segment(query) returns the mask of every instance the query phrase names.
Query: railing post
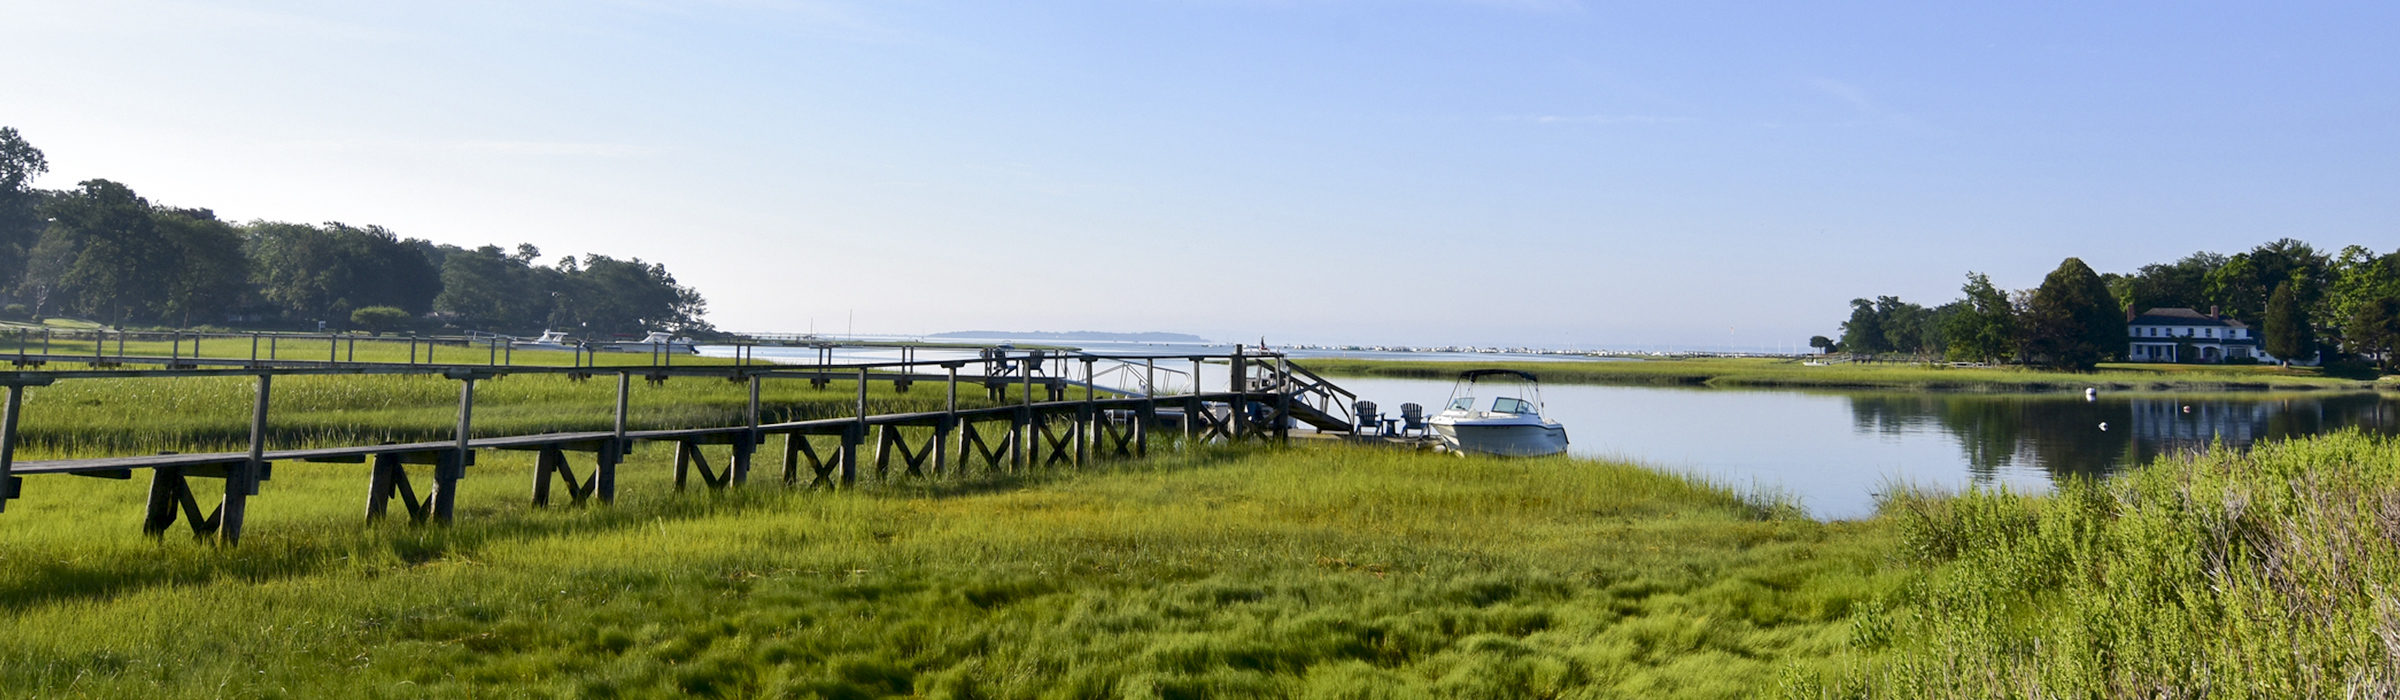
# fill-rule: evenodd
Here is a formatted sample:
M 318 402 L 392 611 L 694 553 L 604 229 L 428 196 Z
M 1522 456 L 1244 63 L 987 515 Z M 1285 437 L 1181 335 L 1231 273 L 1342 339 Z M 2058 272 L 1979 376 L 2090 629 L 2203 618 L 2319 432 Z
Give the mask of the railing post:
M 1229 415 L 1230 422 L 1229 442 L 1238 443 L 1247 433 L 1247 412 L 1248 408 L 1245 360 L 1244 356 L 1245 346 L 1237 344 L 1234 354 L 1230 357 L 1229 390 L 1232 394 Z
M 226 544 L 238 544 L 245 518 L 247 497 L 259 493 L 259 484 L 266 469 L 264 454 L 273 374 L 258 374 L 258 380 L 250 429 L 249 450 L 246 461 L 236 473 L 228 476 L 221 505 L 218 534 Z
M 848 489 L 854 487 L 855 483 L 857 463 L 856 454 L 863 445 L 867 434 L 867 395 L 868 369 L 860 366 L 856 375 L 857 390 L 856 395 L 856 421 L 846 437 L 841 460 L 841 488 Z
M 1287 358 L 1279 354 L 1276 358 L 1276 379 L 1277 407 L 1276 422 L 1272 429 L 1277 443 L 1281 445 L 1288 445 L 1291 417 L 1292 384 Z
M 1085 372 L 1086 400 L 1077 426 L 1075 463 L 1079 467 L 1085 466 L 1091 450 L 1096 447 L 1097 426 L 1101 419 L 1096 404 L 1096 392 L 1095 359 L 1085 356 L 1082 360 Z
M 470 441 L 476 377 L 470 373 L 460 377 L 462 382 L 455 432 L 455 445 L 449 464 L 437 466 L 433 511 L 434 519 L 443 524 L 452 523 L 456 484 L 463 476 L 466 465 L 470 463 L 472 455 Z
M 5 406 L 0 408 L 0 512 L 5 512 L 8 501 L 20 496 L 21 478 L 11 474 L 18 435 L 17 429 L 21 408 L 24 385 L 11 383 L 6 386 Z
M 613 418 L 613 436 L 607 449 L 602 453 L 613 458 L 604 459 L 595 478 L 597 484 L 596 489 L 603 502 L 613 502 L 614 490 L 614 461 L 629 452 L 628 425 L 630 382 L 630 371 L 619 371 L 617 375 L 617 382 Z
M 963 439 L 963 432 L 959 429 L 957 411 L 957 380 L 959 365 L 954 363 L 944 363 L 947 372 L 946 417 L 937 429 L 934 439 L 934 470 L 937 475 L 945 472 L 953 446 L 949 443 L 954 439 Z M 966 461 L 963 444 L 956 447 L 962 466 Z
M 1187 450 L 1199 438 L 1198 421 L 1200 412 L 1206 409 L 1205 402 L 1200 399 L 1204 365 L 1204 357 L 1190 357 L 1194 368 L 1190 376 L 1193 383 L 1186 405 L 1186 414 L 1183 422 L 1184 428 L 1185 446 Z
M 736 451 L 732 458 L 731 484 L 738 485 L 745 484 L 752 464 L 752 454 L 761 443 L 760 427 L 761 421 L 760 414 L 761 376 L 752 373 L 748 378 L 748 399 L 746 415 L 746 432 L 743 444 L 736 446 Z

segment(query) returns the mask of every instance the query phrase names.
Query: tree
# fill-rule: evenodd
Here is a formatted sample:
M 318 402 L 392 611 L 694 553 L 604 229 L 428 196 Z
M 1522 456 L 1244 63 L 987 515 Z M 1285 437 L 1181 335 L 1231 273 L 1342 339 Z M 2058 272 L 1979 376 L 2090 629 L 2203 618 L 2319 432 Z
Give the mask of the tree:
M 1885 346 L 1894 352 L 1921 353 L 1935 345 L 1938 335 L 1930 329 L 1931 313 L 1922 306 L 1901 301 L 1896 297 L 1878 297 L 1876 309 L 1886 341 Z
M 162 209 L 153 211 L 153 226 L 180 262 L 162 286 L 163 295 L 156 310 L 162 319 L 189 326 L 194 316 L 207 318 L 234 307 L 246 289 L 249 261 L 243 256 L 239 232 L 206 209 Z
M 2306 243 L 2286 238 L 2263 244 L 2248 252 L 2235 255 L 2209 275 L 2206 285 L 2206 295 L 2210 303 L 2221 307 L 2224 313 L 2243 319 L 2262 319 L 2268 298 L 2276 286 L 2288 282 L 2293 284 L 2297 301 L 2304 307 L 2314 308 L 2322 297 L 2329 261 Z
M 1945 321 L 1945 334 L 1949 342 L 1947 355 L 1955 360 L 1992 362 L 2013 356 L 2019 343 L 2016 314 L 2007 294 L 1994 286 L 1985 274 L 1970 272 L 1963 288 L 1963 307 Z
M 2301 300 L 2295 284 L 2286 282 L 2277 286 L 2270 296 L 2265 312 L 2262 330 L 2264 349 L 2287 366 L 2295 359 L 2314 356 L 2316 352 L 2316 338 L 2308 312 Z
M 430 310 L 441 286 L 441 273 L 426 256 L 422 242 L 400 237 L 378 226 L 355 227 L 337 222 L 317 226 L 255 221 L 244 227 L 246 252 L 254 262 L 253 279 L 261 298 L 290 319 L 345 319 L 352 310 L 368 306 L 393 306 L 415 314 Z
M 1875 302 L 1861 298 L 1851 300 L 1852 313 L 1849 321 L 1842 324 L 1843 336 L 1840 345 L 1851 352 L 1873 354 L 1891 350 L 1883 325 L 1883 320 Z M 1893 297 L 1883 297 L 1895 301 Z
M 2349 336 L 2361 330 L 2352 328 L 2355 320 L 2372 318 L 2372 314 L 2361 315 L 2357 310 L 2360 306 L 2372 304 L 2385 298 L 2400 297 L 2400 252 L 2379 256 L 2363 246 L 2352 245 L 2345 248 L 2333 262 L 2328 273 L 2331 280 L 2317 318 L 2327 321 L 2325 344 L 2353 352 L 2360 352 Z
M 2088 371 L 2101 361 L 2122 351 L 2128 344 L 2124 311 L 2097 274 L 2079 259 L 2070 257 L 2048 275 L 2033 294 L 2025 316 L 2027 351 L 2033 360 L 2052 367 Z
M 37 242 L 42 228 L 41 216 L 37 213 L 44 198 L 43 193 L 31 187 L 32 181 L 49 170 L 43 153 L 25 141 L 14 128 L 0 126 L 0 289 L 15 289 L 21 281 L 28 255 Z
M 549 319 L 554 301 L 551 279 L 556 273 L 534 268 L 526 264 L 531 258 L 508 255 L 497 246 L 484 246 L 473 251 L 463 251 L 447 255 L 441 271 L 442 290 L 433 301 L 435 310 L 455 314 L 462 324 L 512 332 L 528 332 L 536 329 Z
M 36 296 L 54 295 L 69 308 L 88 315 L 120 322 L 131 317 L 153 318 L 166 304 L 166 291 L 180 274 L 181 261 L 173 243 L 159 232 L 151 205 L 123 184 L 98 179 L 81 182 L 78 188 L 49 200 L 41 211 L 53 220 L 44 230 L 26 281 L 46 288 Z
M 574 265 L 563 264 L 558 270 L 557 300 L 548 325 L 559 328 L 582 328 L 593 333 L 634 334 L 655 330 L 686 331 L 707 330 L 707 324 L 699 319 L 705 312 L 705 302 L 697 291 L 678 284 L 664 266 L 635 259 L 621 260 L 591 253 Z
M 2210 275 L 2228 263 L 2228 257 L 2201 250 L 2173 263 L 2145 265 L 2133 275 L 2119 277 L 2111 286 L 2123 307 L 2138 312 L 2158 308 L 2182 308 L 2205 309 L 2209 304 L 2207 292 Z
M 2348 329 L 2344 339 L 2352 353 L 2375 358 L 2379 369 L 2386 373 L 2393 371 L 2396 361 L 2400 361 L 2400 295 L 2380 297 L 2351 307 L 2351 317 L 2344 323 Z
M 1820 335 L 1810 337 L 1808 342 L 1809 346 L 1818 350 L 1819 354 L 1829 353 L 1833 352 L 1836 346 L 1835 342 L 1826 336 Z

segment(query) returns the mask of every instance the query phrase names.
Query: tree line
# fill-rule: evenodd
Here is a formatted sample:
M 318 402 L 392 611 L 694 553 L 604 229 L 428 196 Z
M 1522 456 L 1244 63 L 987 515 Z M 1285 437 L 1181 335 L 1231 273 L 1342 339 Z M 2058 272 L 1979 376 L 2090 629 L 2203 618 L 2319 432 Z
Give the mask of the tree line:
M 17 318 L 70 315 L 116 324 L 217 325 L 387 330 L 450 327 L 522 334 L 550 327 L 585 334 L 632 334 L 655 330 L 707 332 L 704 298 L 656 263 L 591 254 L 542 263 L 540 250 L 526 243 L 509 250 L 491 244 L 472 249 L 401 236 L 383 227 L 255 221 L 238 224 L 221 220 L 210 210 L 153 204 L 122 183 L 93 178 L 66 190 L 37 190 L 32 180 L 48 171 L 48 160 L 12 128 L 0 126 L 0 305 Z
M 2322 253 L 2306 243 L 2285 237 L 2230 256 L 2202 250 L 2172 262 L 2150 264 L 2130 273 L 2097 274 L 2077 258 L 2068 258 L 2035 289 L 2006 292 L 1995 288 L 1984 274 L 1969 272 L 1960 299 L 1929 308 L 1890 296 L 1854 299 L 1838 340 L 1820 335 L 1810 340 L 1815 348 L 1863 353 L 1902 353 L 1961 361 L 2016 362 L 2080 369 L 2123 356 L 2129 346 L 2125 325 L 2132 315 L 2159 308 L 2186 308 L 2222 314 L 2251 326 L 2266 352 L 2282 360 L 2321 358 L 2331 362 L 2373 362 L 2389 372 L 2400 349 L 2400 251 L 2381 253 L 2353 244 L 2334 256 Z

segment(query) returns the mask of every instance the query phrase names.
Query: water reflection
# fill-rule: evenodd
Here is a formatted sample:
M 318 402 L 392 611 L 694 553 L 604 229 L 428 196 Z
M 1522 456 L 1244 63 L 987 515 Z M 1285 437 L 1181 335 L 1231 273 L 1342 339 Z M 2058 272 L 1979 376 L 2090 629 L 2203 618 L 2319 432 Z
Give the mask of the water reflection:
M 1626 460 L 1699 475 L 1738 488 L 1766 488 L 1795 496 L 1818 518 L 1857 518 L 1873 514 L 1876 494 L 1898 483 L 1941 489 L 1980 485 L 2039 492 L 2061 476 L 2106 476 L 2166 453 L 2207 448 L 2218 440 L 2238 450 L 2256 443 L 2353 427 L 2386 434 L 2400 433 L 2400 407 L 2375 394 L 2263 394 L 2164 395 L 2103 394 L 2093 403 L 2078 395 L 1731 390 L 1545 384 L 1548 414 L 1566 425 L 1575 455 Z M 1338 383 L 1388 407 L 1408 400 L 1438 406 L 1449 390 L 1449 381 L 1343 378 Z
M 1966 468 L 1975 483 L 1990 483 L 1995 475 L 2011 468 L 2035 468 L 2053 477 L 2101 477 L 2168 453 L 2208 449 L 2217 444 L 2243 449 L 2261 441 L 2309 435 L 2351 427 L 2386 434 L 2400 433 L 2400 415 L 2385 398 L 2373 394 L 2188 397 L 2166 396 L 2111 398 L 2090 402 L 2075 396 L 1904 395 L 1866 394 L 1850 396 L 1853 427 L 1860 434 L 1895 435 L 1936 430 L 1957 440 Z

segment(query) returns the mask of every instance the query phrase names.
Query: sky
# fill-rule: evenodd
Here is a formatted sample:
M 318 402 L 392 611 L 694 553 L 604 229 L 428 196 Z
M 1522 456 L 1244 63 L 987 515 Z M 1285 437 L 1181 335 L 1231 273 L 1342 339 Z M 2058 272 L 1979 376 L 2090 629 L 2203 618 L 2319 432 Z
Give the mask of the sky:
M 921 334 L 962 329 L 1168 331 L 1270 343 L 1464 344 L 1599 348 L 1804 348 L 1809 335 L 1837 335 L 1851 298 L 1894 295 L 1931 306 L 1953 299 L 1970 270 L 2005 288 L 2030 288 L 2071 255 L 2106 273 L 2292 236 L 2327 250 L 2399 247 L 2400 5 L 2387 3 L 2033 2 L 1582 2 L 1575 0 L 1150 0 L 978 2 L 798 0 L 318 1 L 0 0 L 0 120 L 48 155 L 47 189 L 110 178 L 163 205 L 210 208 L 231 221 L 345 222 L 460 246 L 535 244 L 547 258 L 594 253 L 658 262 L 708 299 L 708 319 L 723 330 Z

